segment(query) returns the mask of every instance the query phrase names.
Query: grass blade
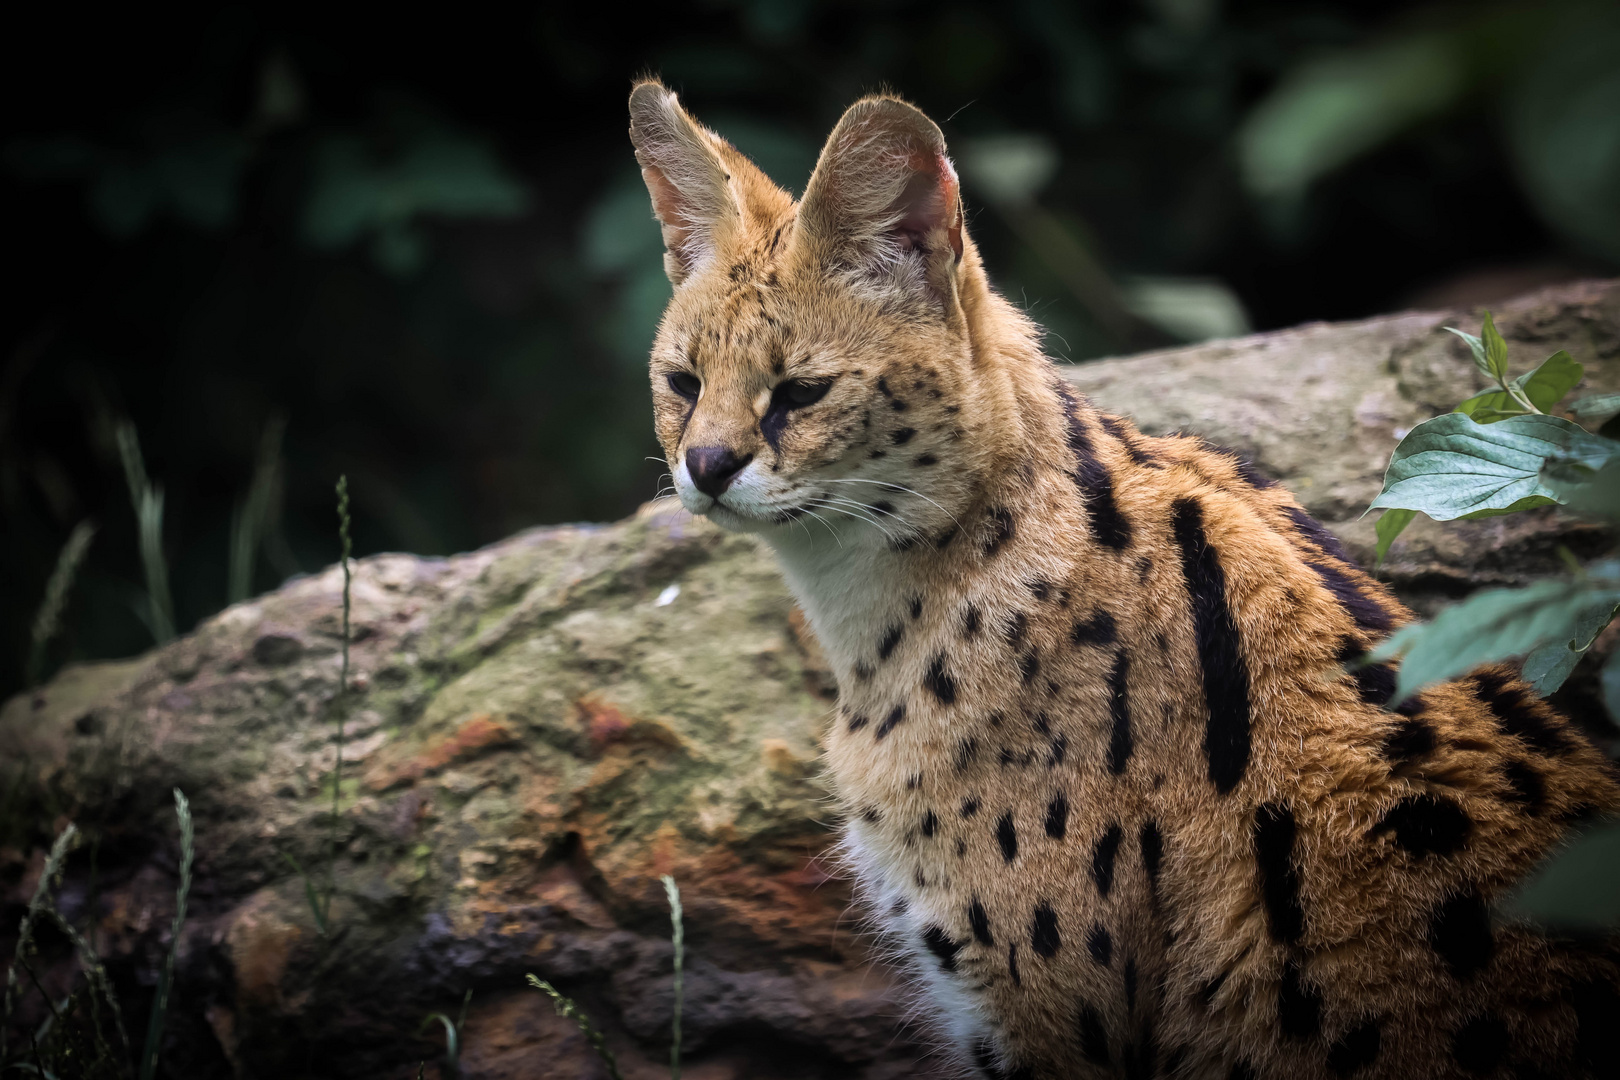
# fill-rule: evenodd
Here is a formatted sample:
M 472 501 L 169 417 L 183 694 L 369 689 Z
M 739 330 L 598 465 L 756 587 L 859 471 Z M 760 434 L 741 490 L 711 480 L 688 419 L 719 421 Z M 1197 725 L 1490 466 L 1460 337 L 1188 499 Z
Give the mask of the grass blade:
M 46 647 L 59 630 L 62 616 L 74 579 L 93 538 L 96 529 L 87 519 L 76 526 L 61 550 L 55 567 L 47 583 L 45 594 L 32 626 L 31 645 L 26 674 L 27 685 L 36 686 L 43 669 Z
M 175 636 L 173 605 L 162 541 L 162 531 L 164 496 L 162 490 L 152 485 L 146 473 L 135 426 L 125 419 L 116 424 L 115 434 L 137 522 L 139 547 L 147 586 L 149 626 L 157 643 L 165 644 Z
M 575 1022 L 591 1047 L 608 1068 L 611 1080 L 624 1080 L 615 1059 L 611 1052 L 606 1048 L 603 1034 L 592 1025 L 589 1019 L 573 1000 L 560 993 L 554 986 L 531 973 L 526 976 L 528 983 L 551 998 L 558 1014 Z
M 672 1026 L 671 1070 L 672 1080 L 681 1080 L 681 1018 L 683 997 L 684 932 L 682 907 L 679 888 L 671 875 L 663 875 L 661 879 L 665 889 L 671 914 L 674 976 L 673 986 L 674 996 Z
M 171 942 L 160 978 L 149 1021 L 139 1072 L 140 1080 L 154 1080 L 161 1046 L 161 1039 L 172 988 L 174 969 L 188 901 L 194 852 L 193 824 L 188 801 L 180 789 L 174 788 L 174 795 L 180 827 L 182 856 L 180 882 L 177 891 L 177 908 L 171 931 Z
M 69 823 L 57 838 L 49 852 L 34 893 L 21 921 L 12 963 L 8 969 L 3 1011 L 0 1011 L 0 1060 L 4 1060 L 7 1038 L 12 1014 L 17 998 L 17 969 L 20 963 L 26 967 L 26 958 L 32 943 L 33 928 L 42 911 L 50 905 L 49 889 L 53 880 L 59 881 L 64 861 L 79 835 L 76 826 Z

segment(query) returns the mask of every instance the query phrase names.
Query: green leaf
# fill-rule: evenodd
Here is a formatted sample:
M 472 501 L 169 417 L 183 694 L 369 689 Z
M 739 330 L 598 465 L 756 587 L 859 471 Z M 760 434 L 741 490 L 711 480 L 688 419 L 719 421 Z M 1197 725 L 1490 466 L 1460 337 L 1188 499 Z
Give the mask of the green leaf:
M 1587 830 L 1541 866 L 1504 906 L 1511 913 L 1529 917 L 1545 926 L 1565 930 L 1612 931 L 1620 922 L 1620 823 L 1603 823 Z
M 1485 426 L 1460 413 L 1449 413 L 1419 424 L 1397 446 L 1387 470 L 1383 489 L 1369 509 L 1384 508 L 1418 510 L 1442 522 L 1472 515 L 1490 516 L 1489 512 L 1511 512 L 1557 501 L 1556 493 L 1542 483 L 1540 474 L 1544 462 L 1557 455 L 1597 468 L 1620 452 L 1620 444 L 1600 438 L 1559 417 L 1532 414 L 1509 417 Z
M 1598 394 L 1584 396 L 1572 403 L 1570 410 L 1581 423 L 1588 426 L 1596 425 L 1600 427 L 1611 419 L 1620 416 L 1620 394 Z
M 1394 702 L 1404 701 L 1424 686 L 1455 677 L 1485 663 L 1529 653 L 1545 643 L 1574 638 L 1582 615 L 1598 605 L 1620 606 L 1620 590 L 1611 578 L 1594 576 L 1540 582 L 1525 588 L 1484 590 L 1441 612 L 1432 622 L 1406 625 L 1368 654 L 1371 660 L 1380 661 L 1403 655 Z
M 1455 328 L 1447 327 L 1445 329 L 1462 339 L 1469 344 L 1477 367 L 1488 377 L 1492 376 L 1485 346 L 1480 338 Z
M 1556 504 L 1557 499 L 1539 495 L 1531 495 L 1518 500 L 1508 507 L 1497 509 L 1485 509 L 1465 514 L 1461 516 L 1460 520 L 1474 520 L 1505 515 Z
M 1406 509 L 1391 509 L 1384 512 L 1376 523 L 1377 547 L 1376 561 L 1378 565 L 1383 562 L 1392 543 L 1417 516 L 1417 511 Z
M 1561 350 L 1545 360 L 1532 371 L 1514 380 L 1513 385 L 1523 393 L 1535 407 L 1543 412 L 1549 411 L 1571 391 L 1584 375 L 1584 367 L 1570 357 L 1567 351 Z
M 1533 650 L 1525 659 L 1521 676 L 1543 697 L 1549 696 L 1559 688 L 1600 633 L 1614 617 L 1617 609 L 1606 603 L 1598 603 L 1579 616 L 1570 639 L 1551 641 Z
M 1507 367 L 1507 347 L 1505 341 L 1495 327 L 1491 314 L 1487 311 L 1484 315 L 1481 335 L 1487 367 L 1485 372 L 1500 383 L 1506 383 Z
M 1564 459 L 1549 459 L 1542 470 L 1542 481 L 1572 512 L 1582 516 L 1612 522 L 1620 522 L 1620 459 L 1611 461 L 1595 471 L 1581 463 Z
M 1510 416 L 1526 414 L 1527 410 L 1523 409 L 1511 395 L 1503 391 L 1498 390 L 1483 392 L 1460 403 L 1453 411 L 1468 415 L 1478 423 L 1492 423 Z

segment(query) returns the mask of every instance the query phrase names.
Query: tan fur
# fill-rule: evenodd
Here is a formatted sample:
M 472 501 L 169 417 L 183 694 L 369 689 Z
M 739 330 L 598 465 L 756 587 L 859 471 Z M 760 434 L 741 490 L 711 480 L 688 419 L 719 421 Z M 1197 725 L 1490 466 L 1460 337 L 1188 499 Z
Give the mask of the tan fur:
M 1582 948 L 1469 920 L 1557 844 L 1572 819 L 1620 807 L 1613 770 L 1579 734 L 1504 672 L 1430 688 L 1406 716 L 1381 705 L 1340 662 L 1411 616 L 1381 585 L 1348 563 L 1282 489 L 1259 482 L 1238 460 L 1189 437 L 1149 438 L 1066 393 L 1029 322 L 992 291 L 963 219 L 939 128 L 897 98 L 867 98 L 840 121 L 799 205 L 714 134 L 697 126 L 663 87 L 646 81 L 631 95 L 632 134 L 665 234 L 675 292 L 651 355 L 657 430 L 688 508 L 769 539 L 838 672 L 841 707 L 826 739 L 828 769 L 846 815 L 846 850 L 874 916 L 917 977 L 967 1075 L 1022 1077 L 1453 1077 L 1486 1063 L 1495 1075 L 1599 1076 L 1605 1045 L 1593 1026 L 1617 1000 L 1613 946 Z M 1213 702 L 1239 698 L 1208 683 L 1222 647 L 1240 656 L 1250 744 L 1240 766 L 1207 747 Z M 686 453 L 721 446 L 750 462 L 718 500 L 694 488 Z M 786 380 L 832 380 L 823 399 L 783 414 L 771 412 Z M 1235 630 L 1198 639 L 1199 612 L 1221 607 Z M 1117 825 L 1119 839 L 1104 896 L 1097 854 Z M 671 388 L 678 372 L 702 381 L 695 403 Z M 1150 826 L 1163 841 L 1156 881 L 1148 872 Z

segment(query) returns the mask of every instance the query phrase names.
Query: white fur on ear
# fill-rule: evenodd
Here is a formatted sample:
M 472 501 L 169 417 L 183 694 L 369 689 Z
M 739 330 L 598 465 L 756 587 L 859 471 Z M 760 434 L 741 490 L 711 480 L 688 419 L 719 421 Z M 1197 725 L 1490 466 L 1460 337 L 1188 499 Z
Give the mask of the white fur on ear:
M 800 226 L 834 266 L 846 266 L 884 288 L 912 292 L 924 289 L 943 299 L 953 288 L 955 268 L 963 249 L 961 201 L 956 171 L 948 158 L 942 131 L 919 109 L 892 97 L 867 98 L 848 109 L 830 136 L 808 186 L 799 215 Z
M 637 83 L 629 99 L 631 140 L 662 231 L 666 249 L 665 268 L 670 280 L 678 286 L 715 253 L 718 236 L 740 221 L 740 211 L 730 186 L 730 177 L 717 149 L 718 138 L 695 122 L 680 105 L 676 95 L 654 79 Z

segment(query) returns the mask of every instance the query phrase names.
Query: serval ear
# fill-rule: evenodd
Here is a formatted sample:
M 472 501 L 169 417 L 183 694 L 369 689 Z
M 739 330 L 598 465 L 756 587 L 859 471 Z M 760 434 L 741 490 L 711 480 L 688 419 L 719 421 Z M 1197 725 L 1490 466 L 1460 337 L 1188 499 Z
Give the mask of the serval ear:
M 696 123 L 681 106 L 676 95 L 656 80 L 645 80 L 634 86 L 629 100 L 630 136 L 665 241 L 665 272 L 677 287 L 715 254 L 720 240 L 738 225 L 741 215 L 725 156 L 739 156 L 716 135 Z
M 938 126 L 914 106 L 891 96 L 865 98 L 848 109 L 830 136 L 807 187 L 799 214 L 800 242 L 810 244 L 829 265 L 888 291 L 924 292 L 946 302 L 954 290 L 955 271 L 963 251 L 962 211 L 957 174 L 947 155 L 944 137 Z

